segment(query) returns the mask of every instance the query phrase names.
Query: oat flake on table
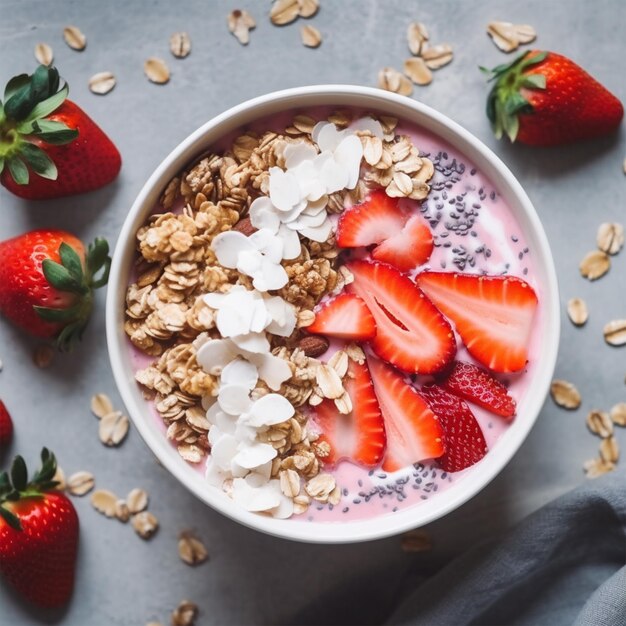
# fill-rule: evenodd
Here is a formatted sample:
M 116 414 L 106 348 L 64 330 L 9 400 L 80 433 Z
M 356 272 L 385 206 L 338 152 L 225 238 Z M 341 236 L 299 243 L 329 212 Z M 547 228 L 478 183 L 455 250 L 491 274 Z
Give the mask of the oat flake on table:
M 37 43 L 34 50 L 34 55 L 36 59 L 40 64 L 48 66 L 52 64 L 54 57 L 52 48 L 48 44 L 44 43 Z
M 580 263 L 579 269 L 582 276 L 591 281 L 598 279 L 605 275 L 609 271 L 611 263 L 609 256 L 604 252 L 600 250 L 595 250 L 586 254 Z
M 74 50 L 81 51 L 85 49 L 86 45 L 86 37 L 78 27 L 70 25 L 64 28 L 63 33 L 63 37 L 68 46 Z
M 567 308 L 568 315 L 572 323 L 577 326 L 582 326 L 587 322 L 589 315 L 586 302 L 580 298 L 573 298 L 568 301 Z
M 313 26 L 309 25 L 304 25 L 306 26 L 301 27 L 301 39 L 304 46 L 311 48 L 315 48 L 319 47 L 322 42 L 321 34 L 319 30 Z
M 170 72 L 166 64 L 162 59 L 155 57 L 149 57 L 144 63 L 144 73 L 150 81 L 156 84 L 166 84 L 170 79 Z
M 564 380 L 556 379 L 552 381 L 550 389 L 551 394 L 556 404 L 561 407 L 572 410 L 578 408 L 581 403 L 581 397 L 579 391 L 573 383 Z
M 191 41 L 189 36 L 186 32 L 182 31 L 173 33 L 170 38 L 170 52 L 177 58 L 186 58 L 190 54 L 191 48 Z
M 105 71 L 94 74 L 89 80 L 89 87 L 92 93 L 99 95 L 105 95 L 111 91 L 116 85 L 116 80 L 114 76 L 111 72 Z
M 256 28 L 256 22 L 250 13 L 245 10 L 234 9 L 228 16 L 227 21 L 229 30 L 242 45 L 247 45 L 250 39 L 249 35 L 249 31 Z

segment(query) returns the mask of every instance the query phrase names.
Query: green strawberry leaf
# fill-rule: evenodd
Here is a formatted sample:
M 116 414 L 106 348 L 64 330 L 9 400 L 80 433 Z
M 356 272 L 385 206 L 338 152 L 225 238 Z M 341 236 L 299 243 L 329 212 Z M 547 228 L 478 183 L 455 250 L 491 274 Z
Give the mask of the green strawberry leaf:
M 8 491 L 12 488 L 8 474 L 5 470 L 0 473 L 0 495 Z
M 5 162 L 5 158 L 2 156 L 0 156 L 0 175 L 4 169 Z
M 26 185 L 29 181 L 29 174 L 28 169 L 23 160 L 17 156 L 12 156 L 8 158 L 6 162 L 10 173 L 15 182 L 19 185 Z
M 18 132 L 25 134 L 33 134 L 43 141 L 50 144 L 57 145 L 61 145 L 69 143 L 75 139 L 78 135 L 78 130 L 69 128 L 68 126 L 60 122 L 44 119 L 41 119 L 30 122 L 24 122 L 17 127 Z
M 22 89 L 29 84 L 29 78 L 28 74 L 20 74 L 10 79 L 5 88 L 4 95 L 4 99 L 5 103 L 17 92 Z
M 48 307 L 44 307 L 35 305 L 33 308 L 39 317 L 44 320 L 53 323 L 64 322 L 68 322 L 76 319 L 80 310 L 80 306 L 76 306 L 68 308 L 58 309 Z
M 27 470 L 25 462 L 22 456 L 17 455 L 14 460 L 10 470 L 11 474 L 11 480 L 14 488 L 18 491 L 23 491 L 26 489 L 28 482 Z
M 521 86 L 528 88 L 542 89 L 546 89 L 546 77 L 541 74 L 530 74 L 525 76 L 521 82 Z
M 64 242 L 62 242 L 59 248 L 59 253 L 62 264 L 78 282 L 82 283 L 84 276 L 82 262 L 79 256 L 71 246 Z
M 68 86 L 64 85 L 62 89 L 42 102 L 40 102 L 31 110 L 29 115 L 26 117 L 26 121 L 32 121 L 37 119 L 46 117 L 54 111 L 64 102 L 67 97 L 69 90 Z
M 107 284 L 111 265 L 111 258 L 109 255 L 109 245 L 105 238 L 96 238 L 94 242 L 88 246 L 87 259 L 87 266 L 92 278 L 101 270 L 104 270 L 100 277 L 92 282 L 92 287 L 96 289 L 101 287 Z
M 58 171 L 56 166 L 50 157 L 46 153 L 46 152 L 34 144 L 25 142 L 20 145 L 19 152 L 22 157 L 27 161 L 33 171 L 42 177 L 51 180 L 56 180 L 58 175 Z
M 52 93 L 49 89 L 50 84 L 49 75 L 49 71 L 47 67 L 41 64 L 35 71 L 32 76 L 30 84 L 30 92 L 32 101 L 37 102 L 43 101 Z
M 51 286 L 61 291 L 66 291 L 79 294 L 85 294 L 88 290 L 81 283 L 76 280 L 64 266 L 49 259 L 45 259 L 42 264 L 42 268 L 44 275 Z
M 0 507 L 0 517 L 2 517 L 9 526 L 18 531 L 22 531 L 22 526 L 20 521 L 18 517 L 7 509 L 1 506 Z

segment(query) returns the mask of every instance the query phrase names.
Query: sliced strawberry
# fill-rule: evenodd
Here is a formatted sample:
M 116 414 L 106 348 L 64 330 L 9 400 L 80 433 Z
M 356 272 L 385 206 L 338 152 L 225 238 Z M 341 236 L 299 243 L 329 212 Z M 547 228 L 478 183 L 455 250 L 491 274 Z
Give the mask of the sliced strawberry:
M 511 418 L 515 415 L 516 407 L 516 402 L 509 394 L 505 386 L 488 372 L 470 363 L 462 362 L 456 362 L 442 385 L 449 392 L 468 401 L 476 404 L 491 412 L 503 417 Z
M 374 467 L 378 465 L 384 453 L 386 442 L 385 428 L 379 405 L 366 363 L 359 364 L 350 359 L 345 388 L 352 401 L 353 409 L 349 415 L 340 414 L 332 400 L 325 400 L 315 408 L 315 419 L 322 432 L 319 441 L 327 441 L 331 447 L 330 454 L 323 460 L 331 465 L 344 458 L 367 467 Z
M 337 246 L 344 248 L 359 247 L 379 243 L 401 231 L 408 218 L 408 214 L 401 210 L 397 199 L 387 196 L 384 190 L 375 190 L 361 203 L 345 210 L 341 215 L 338 222 L 336 236 Z
M 433 248 L 433 238 L 429 227 L 423 218 L 419 215 L 413 215 L 406 223 L 401 231 L 382 242 L 372 252 L 372 257 L 379 261 L 388 263 L 402 271 L 408 271 L 424 263 L 430 258 Z
M 453 360 L 456 350 L 456 342 L 451 326 L 417 286 L 407 277 L 391 266 L 377 262 L 353 261 L 347 265 L 354 276 L 354 282 L 348 285 L 348 290 L 358 295 L 364 300 L 376 321 L 377 331 L 371 345 L 377 355 L 402 370 L 413 373 L 430 374 L 443 370 Z
M 444 452 L 442 428 L 437 418 L 420 395 L 405 379 L 403 375 L 385 363 L 373 357 L 367 357 L 376 393 L 382 410 L 387 436 L 387 449 L 382 467 L 386 471 L 393 472 L 426 459 L 440 457 Z
M 438 465 L 446 471 L 453 472 L 460 471 L 474 464 L 483 458 L 488 450 L 481 428 L 465 401 L 449 393 L 439 385 L 430 385 L 423 388 L 420 393 L 438 418 L 443 429 L 443 439 L 446 453 L 437 459 Z
M 442 272 L 423 272 L 416 277 L 417 283 L 440 310 L 454 322 L 455 326 L 470 354 L 482 364 L 494 371 L 507 373 L 522 370 L 528 361 L 528 346 L 534 314 L 538 303 L 537 297 L 531 286 L 520 278 L 503 276 L 487 276 Z
M 306 330 L 312 333 L 358 341 L 372 339 L 376 333 L 376 324 L 375 320 L 363 299 L 352 293 L 342 293 L 320 307 L 316 312 L 315 320 Z

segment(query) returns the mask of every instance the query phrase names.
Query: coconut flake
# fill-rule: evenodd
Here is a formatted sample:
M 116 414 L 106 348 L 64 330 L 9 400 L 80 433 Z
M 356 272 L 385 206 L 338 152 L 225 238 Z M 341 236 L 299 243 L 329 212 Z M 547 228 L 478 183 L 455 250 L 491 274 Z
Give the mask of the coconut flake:
M 212 444 L 211 453 L 212 458 L 216 465 L 222 470 L 229 470 L 233 459 L 238 453 L 238 443 L 235 437 L 227 434 L 223 434 Z M 214 426 L 211 430 L 215 428 Z
M 321 152 L 329 151 L 333 152 L 338 146 L 345 134 L 345 131 L 339 131 L 334 124 L 327 122 L 322 122 L 317 133 L 313 135 L 319 125 L 317 123 L 312 132 L 312 137 L 319 147 Z
M 260 291 L 267 291 L 279 289 L 286 285 L 288 281 L 288 276 L 283 266 L 279 264 L 274 263 L 267 259 L 263 259 L 261 268 L 253 277 L 253 286 Z
M 334 152 L 334 159 L 339 163 L 345 167 L 348 172 L 348 181 L 344 187 L 352 190 L 357 184 L 359 177 L 361 160 L 363 156 L 363 148 L 360 139 L 355 135 L 349 135 L 344 138 Z
M 229 384 L 220 386 L 217 398 L 219 405 L 222 410 L 230 415 L 236 416 L 246 412 L 251 409 L 252 402 L 249 397 L 249 391 L 245 386 L 238 384 Z
M 270 323 L 267 327 L 267 331 L 273 334 L 285 337 L 289 337 L 292 333 L 296 324 L 296 315 L 294 306 L 279 296 L 265 297 L 265 305 L 272 319 Z
M 227 472 L 226 472 L 220 468 L 211 456 L 207 460 L 205 468 L 205 478 L 209 484 L 222 490 L 225 479 L 230 478 Z
M 239 349 L 255 354 L 259 353 L 263 354 L 268 352 L 270 348 L 268 340 L 264 333 L 248 333 L 244 335 L 233 336 L 232 341 L 236 344 Z
M 381 124 L 376 120 L 370 117 L 364 117 L 357 120 L 350 125 L 350 130 L 357 131 L 367 131 L 371 132 L 374 136 L 380 138 L 381 140 L 384 139 L 384 132 Z
M 286 172 L 278 167 L 273 167 L 269 169 L 270 179 L 270 199 L 273 205 L 280 211 L 289 211 L 301 200 L 300 191 L 297 179 L 291 172 Z
M 252 487 L 244 478 L 236 478 L 233 482 L 232 496 L 235 503 L 252 512 L 266 511 L 280 506 L 280 497 L 273 487 L 267 485 L 260 487 Z
M 317 156 L 317 149 L 312 145 L 302 140 L 301 142 L 289 144 L 285 147 L 283 154 L 285 161 L 285 166 L 289 171 L 304 162 L 310 161 Z
M 297 232 L 289 229 L 286 226 L 282 225 L 279 229 L 278 234 L 283 241 L 284 247 L 283 255 L 285 259 L 289 260 L 297 258 L 301 252 L 301 243 Z
M 292 371 L 287 361 L 271 354 L 258 354 L 250 355 L 249 359 L 257 366 L 260 378 L 265 381 L 269 388 L 275 391 L 279 390 L 282 384 L 292 376 Z
M 221 375 L 221 383 L 227 385 L 231 384 L 243 386 L 250 390 L 254 389 L 258 380 L 258 372 L 255 365 L 241 358 L 237 358 L 223 368 Z
M 257 442 L 250 445 L 241 441 L 238 445 L 238 451 L 236 455 L 232 460 L 235 463 L 246 469 L 252 469 L 260 466 L 270 461 L 277 456 L 277 452 L 275 448 L 269 444 Z
M 269 481 L 268 486 L 274 489 L 278 493 L 280 500 L 280 504 L 276 507 L 269 510 L 273 517 L 280 519 L 286 519 L 292 516 L 294 511 L 294 503 L 292 499 L 284 495 L 280 487 L 280 482 L 275 479 Z
M 235 358 L 238 354 L 237 347 L 233 342 L 227 339 L 212 339 L 203 344 L 197 351 L 196 356 L 197 361 L 204 371 L 212 375 L 219 375 L 223 367 Z
M 281 423 L 291 418 L 295 412 L 293 405 L 285 398 L 278 394 L 272 393 L 266 395 L 255 401 L 250 409 L 249 414 L 248 423 L 255 427 L 270 426 Z
M 263 255 L 267 259 L 275 263 L 280 263 L 283 257 L 283 242 L 275 233 L 268 229 L 261 229 L 250 235 L 249 239 L 253 244 Z
M 329 237 L 332 230 L 332 225 L 331 220 L 327 218 L 320 226 L 314 227 L 305 227 L 300 230 L 300 232 L 303 236 L 308 238 L 314 241 L 322 243 L 326 241 Z
M 324 184 L 327 194 L 332 194 L 345 188 L 349 181 L 350 172 L 348 170 L 343 164 L 337 162 L 334 158 L 329 158 L 322 166 L 320 173 L 320 181 Z
M 280 219 L 276 212 L 276 210 L 268 196 L 260 196 L 251 203 L 249 210 L 250 223 L 255 227 L 260 229 L 264 228 L 270 230 L 275 233 L 278 229 L 280 224 Z
M 211 246 L 219 263 L 226 268 L 235 269 L 237 265 L 240 253 L 246 251 L 250 251 L 255 249 L 251 241 L 244 234 L 234 230 L 230 230 L 219 234 L 213 239 Z

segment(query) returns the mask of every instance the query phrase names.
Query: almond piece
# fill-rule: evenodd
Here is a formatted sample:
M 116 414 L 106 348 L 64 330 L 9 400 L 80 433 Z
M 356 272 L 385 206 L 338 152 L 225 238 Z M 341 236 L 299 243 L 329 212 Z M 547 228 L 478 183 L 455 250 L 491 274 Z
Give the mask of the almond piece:
M 253 226 L 249 217 L 246 217 L 241 219 L 233 226 L 232 230 L 238 231 L 246 236 L 249 236 L 258 230 Z
M 317 358 L 326 352 L 329 347 L 329 341 L 326 337 L 309 335 L 301 338 L 296 346 L 303 351 L 306 356 L 313 358 Z

